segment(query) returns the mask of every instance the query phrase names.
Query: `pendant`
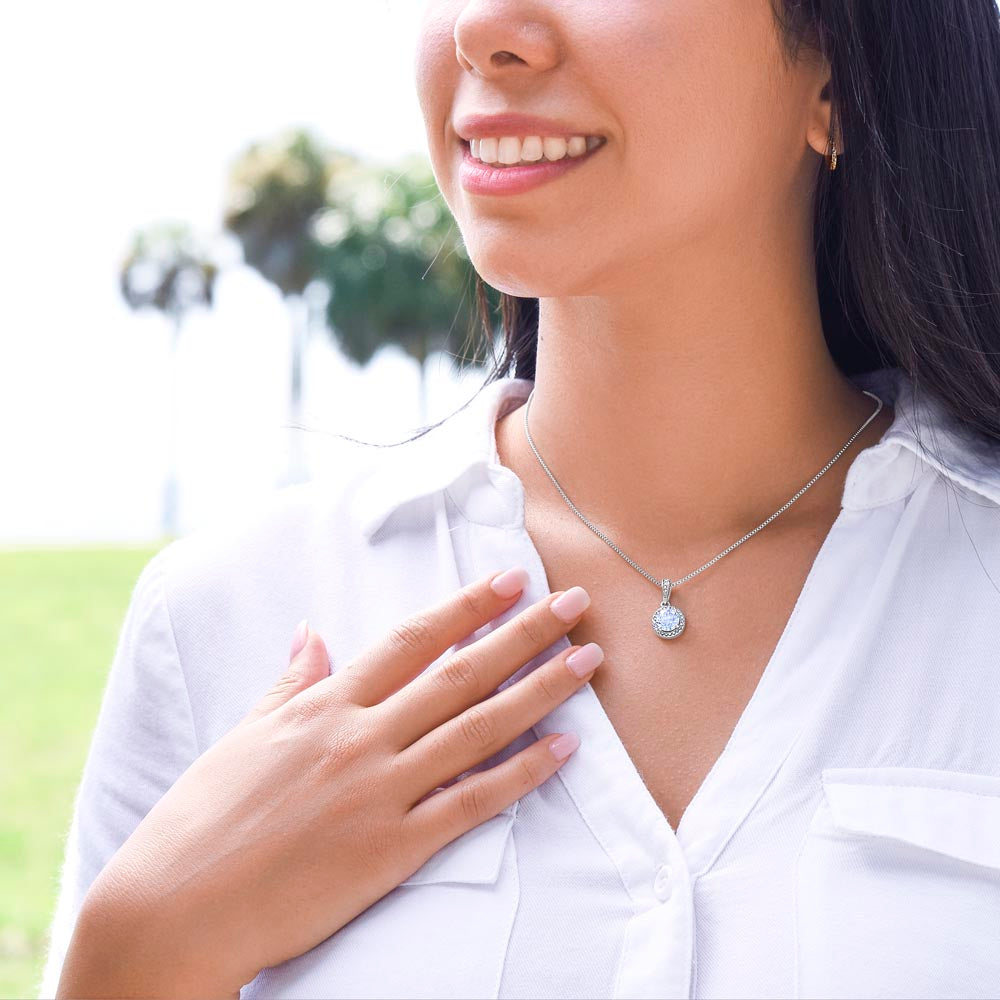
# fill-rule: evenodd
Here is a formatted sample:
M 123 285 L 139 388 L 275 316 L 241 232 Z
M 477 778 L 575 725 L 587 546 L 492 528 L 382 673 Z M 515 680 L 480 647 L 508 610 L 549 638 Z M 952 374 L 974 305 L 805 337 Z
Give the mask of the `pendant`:
M 673 583 L 668 579 L 663 579 L 661 583 L 663 594 L 662 602 L 652 616 L 652 626 L 655 633 L 662 638 L 667 639 L 678 637 L 684 631 L 686 620 L 684 614 L 680 609 L 670 603 L 669 598 Z

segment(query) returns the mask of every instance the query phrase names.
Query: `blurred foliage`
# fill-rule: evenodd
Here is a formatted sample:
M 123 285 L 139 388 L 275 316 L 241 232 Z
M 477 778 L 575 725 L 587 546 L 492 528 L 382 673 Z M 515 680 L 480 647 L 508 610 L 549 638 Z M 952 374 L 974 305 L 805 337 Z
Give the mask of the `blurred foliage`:
M 326 320 L 346 354 L 359 363 L 366 363 L 381 345 L 393 342 L 422 365 L 434 350 L 448 351 L 457 367 L 477 363 L 471 332 L 475 321 L 472 305 L 472 268 L 453 219 L 424 157 L 412 157 L 391 173 L 375 167 L 359 165 L 351 174 L 342 176 L 336 199 L 316 221 L 314 232 L 320 244 L 319 273 L 330 289 Z
M 293 310 L 290 405 L 293 427 L 301 404 L 304 348 L 314 321 L 324 326 L 345 356 L 363 366 L 384 346 L 395 345 L 419 364 L 421 406 L 425 409 L 426 362 L 435 351 L 447 353 L 455 369 L 482 366 L 495 357 L 501 332 L 494 321 L 490 336 L 484 334 L 475 300 L 475 274 L 458 229 L 425 157 L 416 154 L 391 167 L 365 162 L 349 152 L 330 148 L 304 129 L 290 129 L 250 145 L 231 165 L 223 212 L 223 228 L 240 242 L 244 263 L 276 286 Z M 121 294 L 134 309 L 150 305 L 173 316 L 178 330 L 185 312 L 195 304 L 211 305 L 219 267 L 207 246 L 183 223 L 166 223 L 139 231 L 121 267 Z M 500 293 L 484 285 L 491 318 L 500 314 Z
M 213 305 L 216 280 L 220 269 L 211 246 L 188 225 L 181 222 L 162 222 L 137 231 L 120 266 L 119 279 L 121 295 L 132 310 L 154 308 L 172 320 L 171 340 L 172 360 L 170 406 L 170 440 L 167 469 L 163 489 L 162 531 L 170 537 L 178 531 L 179 490 L 176 469 L 176 350 L 185 316 L 195 307 Z
M 476 346 L 479 336 L 473 299 L 473 271 L 456 226 L 425 157 L 413 156 L 391 169 L 370 164 L 346 152 L 329 149 L 304 130 L 292 130 L 251 146 L 233 166 L 224 217 L 225 226 L 242 242 L 245 261 L 287 295 L 300 294 L 315 280 L 328 289 L 324 323 L 345 355 L 359 364 L 366 364 L 383 345 L 396 344 L 423 367 L 432 351 L 446 350 L 456 368 L 484 363 Z M 492 307 L 498 309 L 499 295 L 492 294 Z
M 190 309 L 200 305 L 211 306 L 219 267 L 207 242 L 196 235 L 190 226 L 182 222 L 166 222 L 150 226 L 137 232 L 120 266 L 119 278 L 121 294 L 132 309 L 151 307 L 170 316 L 178 325 Z
M 312 220 L 324 209 L 332 177 L 340 157 L 331 155 L 304 130 L 286 131 L 272 139 L 255 143 L 234 163 L 230 174 L 223 219 L 224 226 L 240 240 L 246 263 L 278 287 L 284 296 L 301 294 L 316 275 L 316 247 L 311 235 Z

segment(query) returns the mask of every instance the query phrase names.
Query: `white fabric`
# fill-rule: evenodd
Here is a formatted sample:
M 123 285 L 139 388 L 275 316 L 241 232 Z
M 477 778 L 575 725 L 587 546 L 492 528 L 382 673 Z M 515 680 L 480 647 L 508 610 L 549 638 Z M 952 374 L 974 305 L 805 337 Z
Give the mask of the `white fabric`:
M 649 997 L 997 997 L 1000 983 L 1000 448 L 982 447 L 895 368 L 855 378 L 896 405 L 895 420 L 879 443 L 853 455 L 837 520 L 825 540 L 776 649 L 732 736 L 674 831 L 657 807 L 589 684 L 482 768 L 552 732 L 577 731 L 583 743 L 556 775 L 500 815 L 451 843 L 410 879 L 306 955 L 258 974 L 242 997 Z M 148 562 L 134 589 L 76 800 L 41 996 L 52 997 L 80 901 L 99 870 L 192 760 L 238 722 L 283 672 L 293 627 L 304 615 L 323 634 L 337 670 L 403 618 L 489 572 L 521 564 L 531 572 L 531 584 L 503 621 L 549 592 L 545 569 L 524 528 L 522 483 L 497 461 L 495 419 L 525 399 L 532 382 L 509 378 L 488 385 L 468 407 L 425 436 L 395 449 L 334 443 L 330 477 L 286 489 L 233 524 L 219 524 L 174 542 Z M 565 637 L 512 675 L 513 682 L 569 644 Z M 936 455 L 921 450 L 916 429 Z

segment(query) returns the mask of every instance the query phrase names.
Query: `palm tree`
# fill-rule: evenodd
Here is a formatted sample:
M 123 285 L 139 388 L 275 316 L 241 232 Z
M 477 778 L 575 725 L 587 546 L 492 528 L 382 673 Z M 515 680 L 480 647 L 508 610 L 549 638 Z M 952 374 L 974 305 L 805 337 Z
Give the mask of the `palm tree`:
M 179 222 L 165 222 L 150 226 L 135 233 L 119 269 L 120 290 L 125 301 L 131 309 L 154 308 L 172 321 L 171 352 L 171 378 L 167 472 L 164 485 L 162 512 L 162 531 L 169 537 L 177 535 L 179 502 L 176 463 L 177 379 L 177 346 L 185 318 L 191 310 L 199 306 L 211 307 L 219 269 L 205 241 L 186 224 Z
M 298 426 L 303 392 L 303 358 L 312 320 L 309 303 L 316 300 L 304 293 L 316 274 L 315 242 L 311 234 L 311 222 L 325 206 L 331 172 L 335 164 L 321 144 L 303 130 L 289 130 L 268 141 L 255 143 L 236 161 L 231 170 L 224 214 L 224 226 L 241 241 L 245 262 L 278 287 L 292 315 L 291 385 L 289 399 L 291 426 Z M 285 482 L 296 482 L 306 477 L 298 436 L 294 437 Z
M 395 343 L 418 363 L 421 421 L 427 421 L 426 366 L 430 356 L 436 349 L 448 352 L 456 369 L 480 363 L 470 335 L 474 319 L 471 264 L 426 158 L 414 155 L 392 171 L 356 163 L 341 163 L 331 187 L 331 202 L 312 228 L 319 247 L 319 274 L 331 289 L 326 311 L 327 323 L 346 356 L 363 365 L 385 344 Z

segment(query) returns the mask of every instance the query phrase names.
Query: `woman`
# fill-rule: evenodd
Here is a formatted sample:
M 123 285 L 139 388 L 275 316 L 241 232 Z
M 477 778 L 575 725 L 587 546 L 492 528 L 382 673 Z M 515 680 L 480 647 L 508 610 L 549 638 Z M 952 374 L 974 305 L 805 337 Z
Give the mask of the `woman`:
M 135 589 L 77 802 L 45 984 L 61 996 L 428 997 L 958 997 L 1000 995 L 1000 674 L 994 629 L 1000 618 L 1000 26 L 994 0 L 682 0 L 678 1 L 428 0 L 419 41 L 417 82 L 435 174 L 479 275 L 504 293 L 505 356 L 472 406 L 397 450 L 344 452 L 336 483 L 288 490 L 239 525 L 177 541 L 148 564 Z M 305 613 L 287 674 L 273 685 L 286 627 Z

